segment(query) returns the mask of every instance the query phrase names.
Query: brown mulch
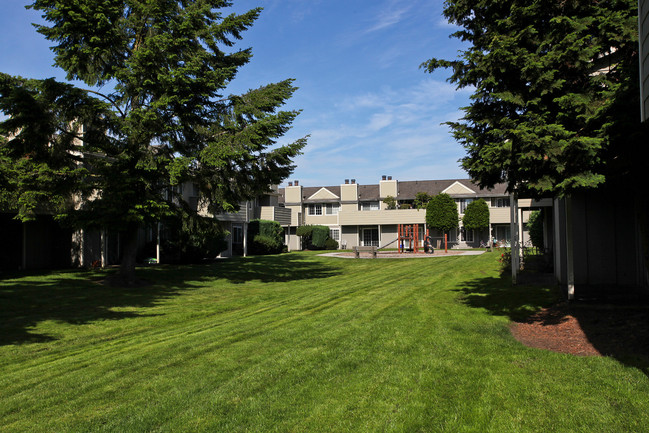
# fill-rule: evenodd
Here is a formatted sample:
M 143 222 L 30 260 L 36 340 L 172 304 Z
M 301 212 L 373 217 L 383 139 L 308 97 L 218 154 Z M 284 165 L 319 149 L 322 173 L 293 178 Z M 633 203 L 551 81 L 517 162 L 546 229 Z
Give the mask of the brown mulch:
M 595 305 L 591 304 L 577 305 L 563 303 L 544 309 L 529 318 L 524 323 L 512 323 L 511 332 L 515 338 L 527 346 L 580 356 L 640 357 L 649 359 L 649 309 L 647 305 Z

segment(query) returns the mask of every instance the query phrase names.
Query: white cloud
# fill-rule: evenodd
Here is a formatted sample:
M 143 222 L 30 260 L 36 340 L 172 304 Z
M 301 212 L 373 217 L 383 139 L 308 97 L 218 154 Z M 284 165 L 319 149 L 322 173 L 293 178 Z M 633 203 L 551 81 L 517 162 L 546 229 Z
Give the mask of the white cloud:
M 399 23 L 412 7 L 412 4 L 403 7 L 403 2 L 397 0 L 393 0 L 383 7 L 375 17 L 371 26 L 364 31 L 369 33 L 387 28 Z
M 466 177 L 457 161 L 465 154 L 462 146 L 454 140 L 445 121 L 457 121 L 463 114 L 457 107 L 466 105 L 470 89 L 456 91 L 452 84 L 427 78 L 404 88 L 383 87 L 375 92 L 348 95 L 340 99 L 331 94 L 331 109 L 327 110 L 318 117 L 318 128 L 313 130 L 304 156 L 299 159 L 296 174 L 304 185 L 336 184 L 346 178 L 354 178 L 365 183 L 375 183 L 381 174 L 389 174 L 398 179 L 432 179 Z M 324 105 L 328 101 L 319 101 Z

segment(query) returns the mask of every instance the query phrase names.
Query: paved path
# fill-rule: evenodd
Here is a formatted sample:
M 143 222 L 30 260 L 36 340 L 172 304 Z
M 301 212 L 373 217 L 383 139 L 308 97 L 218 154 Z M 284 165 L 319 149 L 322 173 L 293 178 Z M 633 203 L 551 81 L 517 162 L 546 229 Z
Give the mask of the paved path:
M 480 255 L 484 253 L 484 251 L 472 250 L 468 251 L 458 250 L 449 250 L 447 254 L 442 251 L 437 251 L 433 254 L 421 253 L 410 253 L 408 252 L 399 254 L 398 252 L 385 252 L 377 251 L 377 258 L 433 258 L 438 257 L 461 256 L 465 256 Z M 334 252 L 319 254 L 319 256 L 343 258 L 354 258 L 354 252 L 345 252 L 337 251 L 339 252 Z M 371 254 L 367 253 L 361 253 L 359 258 L 371 258 Z

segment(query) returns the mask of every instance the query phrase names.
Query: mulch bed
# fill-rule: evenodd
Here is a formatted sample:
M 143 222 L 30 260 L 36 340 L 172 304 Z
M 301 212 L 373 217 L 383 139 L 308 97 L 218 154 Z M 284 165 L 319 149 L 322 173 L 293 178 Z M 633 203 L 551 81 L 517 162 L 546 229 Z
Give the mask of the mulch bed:
M 513 336 L 527 346 L 580 356 L 642 357 L 649 360 L 649 306 L 640 304 L 633 305 L 599 304 L 575 304 L 561 303 L 552 307 L 544 309 L 521 323 L 512 323 L 511 330 Z

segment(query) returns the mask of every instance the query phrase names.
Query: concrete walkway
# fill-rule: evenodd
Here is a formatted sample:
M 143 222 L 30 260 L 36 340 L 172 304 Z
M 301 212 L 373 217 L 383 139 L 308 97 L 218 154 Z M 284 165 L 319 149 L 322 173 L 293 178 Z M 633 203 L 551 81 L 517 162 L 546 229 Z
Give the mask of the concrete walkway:
M 469 251 L 455 250 L 448 250 L 448 254 L 441 251 L 437 251 L 433 254 L 421 253 L 416 254 L 408 252 L 403 253 L 393 252 L 385 252 L 377 251 L 377 258 L 398 258 L 402 259 L 407 258 L 433 258 L 438 257 L 461 256 L 473 256 L 482 254 L 486 251 L 481 251 L 473 250 Z M 317 256 L 344 258 L 355 258 L 354 252 L 344 251 L 340 251 L 320 254 Z M 360 258 L 365 259 L 371 258 L 371 254 L 361 253 Z

